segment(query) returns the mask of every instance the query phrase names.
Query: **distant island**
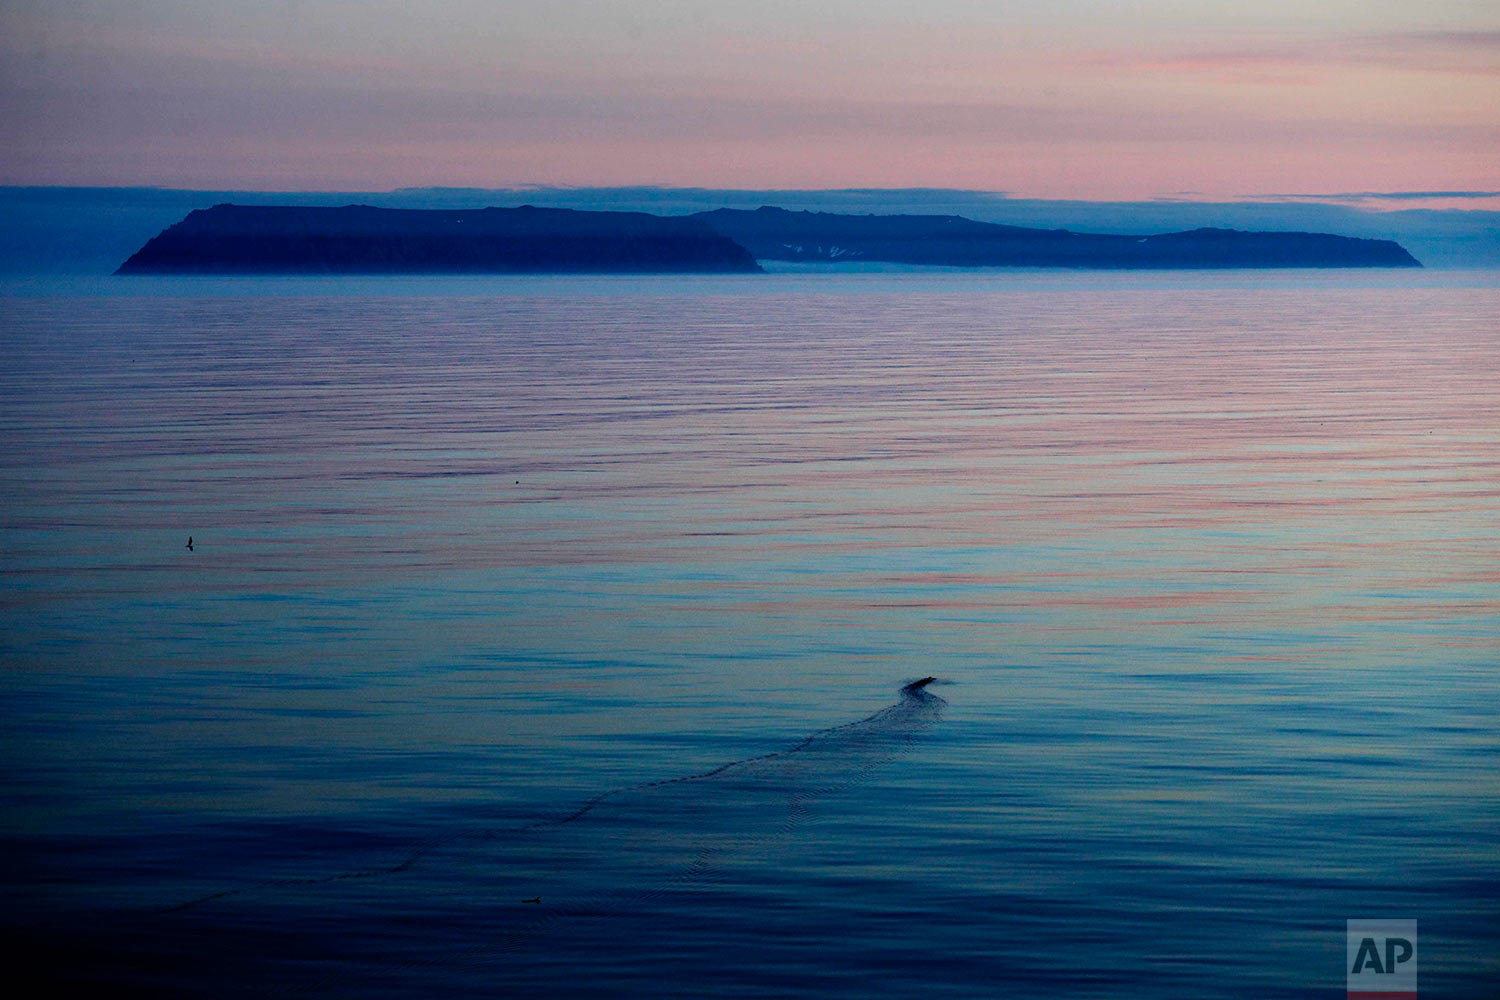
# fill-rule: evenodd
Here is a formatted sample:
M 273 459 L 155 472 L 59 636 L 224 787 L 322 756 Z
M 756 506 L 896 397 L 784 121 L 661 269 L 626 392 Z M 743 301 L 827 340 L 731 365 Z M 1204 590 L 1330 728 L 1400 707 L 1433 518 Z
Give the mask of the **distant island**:
M 1397 242 L 1298 232 L 1252 232 L 1211 228 L 1157 235 L 1100 235 L 982 223 L 956 216 L 848 215 L 763 207 L 754 211 L 723 209 L 683 217 L 522 207 L 461 210 L 240 206 L 226 204 L 195 211 L 148 242 L 119 267 L 117 274 L 715 273 L 759 272 L 758 260 L 813 263 L 876 262 L 973 267 L 1050 267 L 1119 269 L 1422 267 Z
M 1421 267 L 1420 263 L 1396 242 L 1300 232 L 1252 232 L 1211 228 L 1159 235 L 1100 235 L 982 223 L 957 216 L 897 215 L 847 215 L 763 207 L 754 211 L 723 209 L 693 215 L 745 247 L 758 260 L 813 262 L 848 261 L 892 262 L 924 265 L 1179 269 L 1207 268 L 1368 267 Z
M 240 206 L 223 204 L 194 212 L 149 241 L 119 267 L 117 274 L 257 274 L 716 273 L 759 272 L 760 268 L 745 249 L 697 219 L 622 212 L 594 212 L 530 207 L 459 210 L 387 209 L 367 206 L 327 207 Z

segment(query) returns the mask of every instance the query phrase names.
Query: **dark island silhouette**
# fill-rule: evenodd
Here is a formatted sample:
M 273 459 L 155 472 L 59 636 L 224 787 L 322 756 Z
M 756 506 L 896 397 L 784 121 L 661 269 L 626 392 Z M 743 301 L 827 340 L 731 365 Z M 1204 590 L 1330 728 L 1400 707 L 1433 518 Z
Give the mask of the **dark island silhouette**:
M 761 269 L 742 247 L 696 219 L 621 212 L 593 212 L 531 207 L 454 210 L 387 209 L 367 206 L 327 207 L 240 206 L 225 204 L 194 212 L 149 241 L 118 268 L 117 274 L 205 274 L 612 273 L 757 272 Z
M 758 260 L 809 262 L 891 262 L 923 265 L 1181 269 L 1208 268 L 1359 267 L 1421 267 L 1420 263 L 1396 242 L 1297 232 L 1254 232 L 1209 228 L 1159 235 L 1101 235 L 983 223 L 957 216 L 917 215 L 848 215 L 762 207 L 754 211 L 722 209 L 694 216 L 742 245 Z
M 1114 269 L 1421 267 L 1397 242 L 1314 233 L 1205 229 L 1158 235 L 1101 235 L 983 223 L 955 216 L 847 215 L 763 207 L 753 211 L 722 209 L 684 217 L 523 207 L 458 210 L 246 206 L 222 205 L 195 211 L 148 242 L 119 268 L 118 274 L 659 273 L 731 273 L 760 271 L 757 260 L 815 263 L 872 262 L 975 267 L 1054 267 Z

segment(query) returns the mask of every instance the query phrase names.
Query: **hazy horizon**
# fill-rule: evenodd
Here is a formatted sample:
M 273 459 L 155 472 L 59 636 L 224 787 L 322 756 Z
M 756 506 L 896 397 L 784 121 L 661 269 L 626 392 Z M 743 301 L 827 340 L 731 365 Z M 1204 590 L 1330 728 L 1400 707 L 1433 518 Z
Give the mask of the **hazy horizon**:
M 1171 200 L 1105 202 L 1018 198 L 999 192 L 931 188 L 812 190 L 723 189 L 654 187 L 407 188 L 383 191 L 271 191 L 35 186 L 0 188 L 0 216 L 8 223 L 0 233 L 0 274 L 108 274 L 147 240 L 192 211 L 219 203 L 330 205 L 357 203 L 410 208 L 470 207 L 530 204 L 549 207 L 683 214 L 720 208 L 754 208 L 767 204 L 790 209 L 856 213 L 957 215 L 985 222 L 1101 233 L 1162 233 L 1209 227 L 1255 230 L 1324 232 L 1363 238 L 1396 240 L 1429 268 L 1500 268 L 1500 212 L 1481 209 L 1407 207 L 1409 200 L 1385 199 L 1403 207 L 1376 211 L 1367 204 L 1293 200 L 1220 202 Z

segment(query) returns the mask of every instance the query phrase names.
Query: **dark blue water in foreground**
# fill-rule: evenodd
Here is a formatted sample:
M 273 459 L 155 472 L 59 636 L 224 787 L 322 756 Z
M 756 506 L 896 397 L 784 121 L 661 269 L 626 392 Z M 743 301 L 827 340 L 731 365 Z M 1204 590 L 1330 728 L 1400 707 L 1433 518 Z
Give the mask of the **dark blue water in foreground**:
M 870 277 L 276 284 L 132 283 L 132 294 L 0 297 L 0 670 L 5 936 L 48 979 L 140 996 L 1341 997 L 1347 918 L 1418 918 L 1424 996 L 1493 997 L 1500 959 L 1500 289 L 1364 276 Z

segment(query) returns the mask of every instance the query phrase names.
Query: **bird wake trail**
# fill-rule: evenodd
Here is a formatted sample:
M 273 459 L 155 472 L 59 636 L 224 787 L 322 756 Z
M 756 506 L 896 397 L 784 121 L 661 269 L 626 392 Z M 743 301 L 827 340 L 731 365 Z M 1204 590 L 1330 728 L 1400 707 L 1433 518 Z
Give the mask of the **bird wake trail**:
M 262 894 L 404 875 L 443 854 L 465 853 L 452 861 L 476 864 L 475 852 L 507 846 L 491 866 L 496 901 L 517 911 L 506 936 L 514 942 L 569 913 L 593 912 L 641 902 L 706 879 L 724 857 L 764 847 L 786 838 L 807 814 L 810 803 L 863 782 L 876 769 L 907 751 L 923 731 L 939 719 L 946 702 L 927 690 L 931 677 L 901 687 L 898 701 L 856 721 L 816 731 L 788 748 L 725 763 L 704 771 L 605 790 L 560 816 L 500 829 L 451 831 L 418 844 L 389 865 L 348 870 L 321 876 L 270 879 L 205 894 L 155 911 L 169 915 L 251 893 Z M 542 911 L 520 911 L 521 899 L 540 895 Z M 516 855 L 536 862 L 516 864 Z

